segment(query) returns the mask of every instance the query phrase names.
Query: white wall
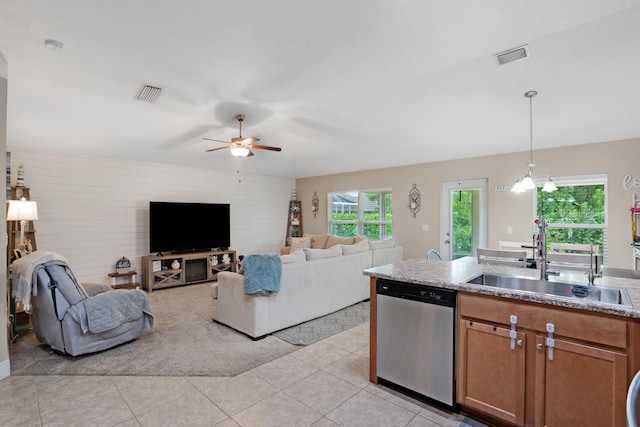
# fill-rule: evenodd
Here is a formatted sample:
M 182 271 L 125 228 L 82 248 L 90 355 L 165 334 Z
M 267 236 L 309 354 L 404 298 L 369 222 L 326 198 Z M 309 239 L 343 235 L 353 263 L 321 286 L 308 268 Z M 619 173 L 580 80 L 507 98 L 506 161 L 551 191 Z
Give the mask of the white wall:
M 284 245 L 288 203 L 294 183 L 293 179 L 242 174 L 155 164 L 76 156 L 27 150 L 7 147 L 11 154 L 12 184 L 15 184 L 17 167 L 22 164 L 25 171 L 25 185 L 30 188 L 30 198 L 38 203 L 39 220 L 35 222 L 37 249 L 58 252 L 67 258 L 79 281 L 107 283 L 107 274 L 114 271 L 116 260 L 124 256 L 135 262 L 137 272 L 141 272 L 140 257 L 149 254 L 148 207 L 149 201 L 231 203 L 231 245 L 240 255 L 255 252 L 277 252 Z M 187 233 L 198 233 L 198 226 L 186 218 L 176 223 Z

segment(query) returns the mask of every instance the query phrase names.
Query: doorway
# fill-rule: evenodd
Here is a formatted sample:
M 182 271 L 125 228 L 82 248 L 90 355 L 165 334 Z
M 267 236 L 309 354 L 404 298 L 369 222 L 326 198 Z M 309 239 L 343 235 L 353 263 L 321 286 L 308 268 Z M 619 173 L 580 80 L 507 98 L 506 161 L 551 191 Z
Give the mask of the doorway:
M 442 186 L 441 237 L 441 254 L 445 260 L 454 260 L 466 256 L 475 256 L 477 247 L 486 247 L 487 241 L 487 192 L 488 182 L 486 178 L 481 180 L 473 180 L 449 182 L 444 182 Z

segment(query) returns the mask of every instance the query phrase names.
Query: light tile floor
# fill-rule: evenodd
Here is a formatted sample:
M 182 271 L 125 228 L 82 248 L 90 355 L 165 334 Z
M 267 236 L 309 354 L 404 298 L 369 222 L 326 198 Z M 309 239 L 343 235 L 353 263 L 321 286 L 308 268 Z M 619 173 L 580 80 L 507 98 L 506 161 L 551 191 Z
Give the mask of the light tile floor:
M 243 426 L 385 426 L 435 427 L 442 426 L 484 426 L 459 414 L 450 414 L 368 381 L 369 360 L 368 347 L 369 323 L 361 325 L 308 346 L 235 377 L 133 377 L 111 376 L 13 376 L 0 381 L 0 426 L 213 426 L 220 427 Z

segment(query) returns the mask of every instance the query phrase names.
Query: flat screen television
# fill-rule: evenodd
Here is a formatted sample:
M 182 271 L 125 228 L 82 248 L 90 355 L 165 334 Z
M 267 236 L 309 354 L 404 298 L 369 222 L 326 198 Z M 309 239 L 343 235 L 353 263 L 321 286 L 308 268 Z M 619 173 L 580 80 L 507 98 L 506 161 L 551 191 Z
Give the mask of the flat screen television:
M 230 246 L 230 204 L 164 202 L 158 202 L 152 201 L 149 205 L 150 219 L 149 223 L 150 253 L 184 253 L 209 251 L 213 249 L 227 250 Z

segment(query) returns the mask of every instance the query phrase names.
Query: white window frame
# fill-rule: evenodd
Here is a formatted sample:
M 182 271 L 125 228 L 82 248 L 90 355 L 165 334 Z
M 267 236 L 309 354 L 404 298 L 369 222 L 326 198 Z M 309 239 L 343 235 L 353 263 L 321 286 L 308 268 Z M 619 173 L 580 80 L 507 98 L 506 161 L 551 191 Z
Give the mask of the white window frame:
M 597 185 L 604 185 L 604 224 L 575 224 L 549 223 L 547 228 L 568 229 L 603 229 L 603 264 L 607 265 L 608 257 L 608 176 L 605 174 L 591 174 L 589 175 L 570 176 L 560 177 L 552 177 L 553 180 L 557 187 L 564 186 Z M 533 217 L 537 219 L 537 191 L 533 193 Z M 545 183 L 537 183 L 537 187 L 542 187 Z M 534 233 L 538 231 L 535 229 Z
M 386 195 L 390 194 L 393 201 L 393 194 L 391 189 L 382 189 L 380 190 L 365 190 L 339 191 L 328 193 L 327 198 L 328 216 L 327 229 L 328 234 L 332 234 L 333 224 L 356 224 L 356 228 L 357 236 L 364 236 L 364 226 L 368 224 L 374 224 L 379 226 L 379 230 L 382 230 L 382 235 L 379 234 L 379 239 L 392 238 L 392 234 L 387 233 L 387 226 L 392 226 L 394 221 L 387 221 L 383 219 L 376 221 L 364 221 L 365 194 L 369 194 L 373 193 L 381 195 L 381 212 L 386 212 Z M 352 194 L 357 195 L 358 203 L 358 217 L 357 221 L 351 221 L 333 220 L 333 203 L 332 196 L 336 194 Z

